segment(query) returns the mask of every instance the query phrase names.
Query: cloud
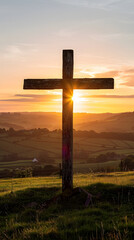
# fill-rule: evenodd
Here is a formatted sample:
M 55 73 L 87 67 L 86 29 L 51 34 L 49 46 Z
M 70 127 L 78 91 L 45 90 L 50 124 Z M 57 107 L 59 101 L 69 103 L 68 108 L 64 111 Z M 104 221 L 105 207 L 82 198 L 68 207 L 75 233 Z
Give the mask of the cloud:
M 78 6 L 88 6 L 89 2 L 88 0 L 53 0 L 56 2 L 63 4 L 71 5 Z
M 122 2 L 124 0 L 53 0 L 56 2 L 63 4 L 65 4 L 77 6 L 81 6 L 93 8 L 104 9 L 108 9 L 108 8 L 113 6 L 117 4 Z
M 12 46 L 7 46 L 4 53 L 4 58 L 7 59 L 12 59 L 17 58 L 21 56 L 22 56 L 23 53 L 19 46 L 15 45 L 10 45 Z
M 120 84 L 122 85 L 130 87 L 134 87 L 134 76 L 133 76 L 129 78 L 131 79 L 130 80 L 122 83 Z
M 120 75 L 120 72 L 119 71 L 111 70 L 112 71 L 108 71 L 103 73 L 99 73 L 95 74 L 95 77 L 99 78 L 102 77 L 107 78 L 111 78 L 116 77 Z
M 38 95 L 36 94 L 17 94 L 12 98 L 4 99 L 0 99 L 0 102 L 44 102 L 55 101 L 61 98 L 60 97 L 58 94 L 53 95 L 55 94 Z
M 36 53 L 38 50 L 38 46 L 37 46 L 33 44 L 25 44 L 21 43 L 23 44 L 10 45 L 6 46 L 6 47 L 3 52 L 3 58 L 7 60 L 17 60 L 19 59 L 24 60 L 27 55 Z
M 106 71 L 100 70 L 97 71 L 97 69 L 91 69 L 81 70 L 80 73 L 82 73 L 86 75 L 89 75 L 89 77 L 100 78 L 115 78 L 115 84 L 116 82 L 119 86 L 123 86 L 134 87 L 134 67 L 124 67 L 119 70 L 115 70 L 111 69 Z
M 121 84 L 122 85 L 130 87 L 134 87 L 134 68 L 132 69 L 128 69 L 122 73 L 122 77 L 123 81 Z
M 87 70 L 83 70 L 79 72 L 87 75 L 89 75 L 89 77 L 94 78 L 112 78 L 119 77 L 121 73 L 120 71 L 114 70 L 106 71 L 100 70 L 100 73 L 99 70 L 95 69 L 96 70 L 92 69 L 94 70 L 90 69 L 90 71 L 88 68 Z
M 134 95 L 91 95 L 87 97 L 94 98 L 134 98 Z
M 101 0 L 97 1 L 99 0 L 94 0 L 92 4 L 93 4 L 93 6 L 97 7 L 104 8 L 116 5 L 119 3 L 123 2 L 123 0 Z

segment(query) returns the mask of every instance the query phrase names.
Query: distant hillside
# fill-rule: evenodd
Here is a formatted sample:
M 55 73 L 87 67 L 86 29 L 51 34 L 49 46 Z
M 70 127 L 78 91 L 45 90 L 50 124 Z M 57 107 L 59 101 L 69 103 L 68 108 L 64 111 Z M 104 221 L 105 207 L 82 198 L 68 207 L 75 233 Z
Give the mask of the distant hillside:
M 0 113 L 0 128 L 6 128 L 6 129 L 11 127 L 15 129 L 16 130 L 24 129 L 39 128 L 48 128 L 50 129 L 61 128 L 61 114 L 59 113 Z
M 74 129 L 79 130 L 93 130 L 99 132 L 134 132 L 134 112 L 130 112 L 128 113 L 123 113 L 119 114 L 119 113 L 114 114 L 110 113 L 99 114 L 85 113 L 74 113 Z M 60 129 L 62 128 L 62 124 L 61 113 L 46 113 L 40 112 L 38 113 L 0 113 L 0 128 L 7 128 L 5 129 L 13 128 L 16 130 L 24 129 L 39 128 L 47 128 L 50 130 L 56 129 Z
M 47 128 L 51 130 L 56 129 L 62 128 L 62 124 L 61 113 L 46 113 L 40 112 L 38 113 L 0 113 L 0 128 L 5 128 L 7 129 L 11 127 L 15 129 L 16 130 L 22 129 L 41 128 Z M 113 116 L 114 115 L 109 113 L 103 114 L 98 114 L 78 113 L 74 113 L 74 128 L 78 129 L 77 125 L 81 124 L 86 121 L 86 123 L 88 123 L 92 121 L 100 120 L 104 120 L 105 118 Z
M 114 114 L 111 116 L 104 118 L 106 119 L 96 120 L 91 122 L 87 122 L 81 123 L 77 125 L 77 128 L 81 130 L 94 130 L 98 132 L 103 132 L 101 131 L 110 132 L 134 132 L 134 112 L 130 112 L 128 113 Z

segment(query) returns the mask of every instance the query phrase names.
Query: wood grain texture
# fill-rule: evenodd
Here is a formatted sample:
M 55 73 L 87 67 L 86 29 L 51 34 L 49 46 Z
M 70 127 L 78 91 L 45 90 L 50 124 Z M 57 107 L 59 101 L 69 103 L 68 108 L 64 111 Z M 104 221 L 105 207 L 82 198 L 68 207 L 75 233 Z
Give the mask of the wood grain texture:
M 62 100 L 63 98 L 62 105 L 62 191 L 72 191 L 73 187 L 73 102 L 72 100 L 73 94 L 73 51 L 71 50 L 64 50 L 63 53 L 63 91 Z
M 73 89 L 113 89 L 114 87 L 114 79 L 112 78 L 85 78 L 81 79 L 77 78 L 79 79 L 72 79 Z M 40 89 L 38 90 L 47 89 L 63 89 L 63 80 L 61 79 L 25 79 L 23 88 L 26 89 Z M 66 82 L 68 82 L 67 80 Z
M 113 89 L 114 87 L 114 79 L 112 78 L 85 78 L 81 79 L 74 79 L 73 82 L 73 89 Z
M 24 83 L 23 88 L 26 89 L 37 89 L 41 90 L 44 89 L 62 89 L 62 83 L 61 79 L 24 79 Z

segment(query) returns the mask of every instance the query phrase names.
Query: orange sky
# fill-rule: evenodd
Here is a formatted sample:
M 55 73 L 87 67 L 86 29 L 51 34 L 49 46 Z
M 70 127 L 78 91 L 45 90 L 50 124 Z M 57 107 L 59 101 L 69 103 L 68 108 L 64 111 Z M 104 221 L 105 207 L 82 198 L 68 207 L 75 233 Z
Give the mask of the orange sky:
M 39 0 L 27 1 L 7 0 L 0 3 L 0 27 L 1 31 L 0 46 L 0 112 L 13 111 L 61 111 L 62 107 L 61 98 L 62 90 L 44 91 L 37 91 L 23 90 L 23 78 L 61 78 L 62 74 L 62 49 L 74 49 L 74 77 L 113 77 L 115 80 L 115 90 L 81 90 L 77 92 L 77 100 L 74 98 L 74 111 L 83 112 L 119 112 L 134 111 L 134 50 L 133 46 L 134 38 L 134 15 L 132 9 L 134 9 L 134 2 L 131 0 L 122 1 L 116 0 L 67 0 L 57 0 L 45 1 Z

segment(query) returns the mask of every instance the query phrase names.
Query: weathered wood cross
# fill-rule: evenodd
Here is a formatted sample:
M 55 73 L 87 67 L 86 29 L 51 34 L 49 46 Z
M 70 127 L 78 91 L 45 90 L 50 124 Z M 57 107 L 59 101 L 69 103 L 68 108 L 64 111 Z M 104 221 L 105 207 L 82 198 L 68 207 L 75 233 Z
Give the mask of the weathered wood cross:
M 61 79 L 25 79 L 24 82 L 24 89 L 63 89 L 62 113 L 62 191 L 68 190 L 72 190 L 73 188 L 73 103 L 72 99 L 73 93 L 73 89 L 113 89 L 114 87 L 114 79 L 112 78 L 95 78 L 73 79 L 73 50 L 63 50 L 63 78 Z

